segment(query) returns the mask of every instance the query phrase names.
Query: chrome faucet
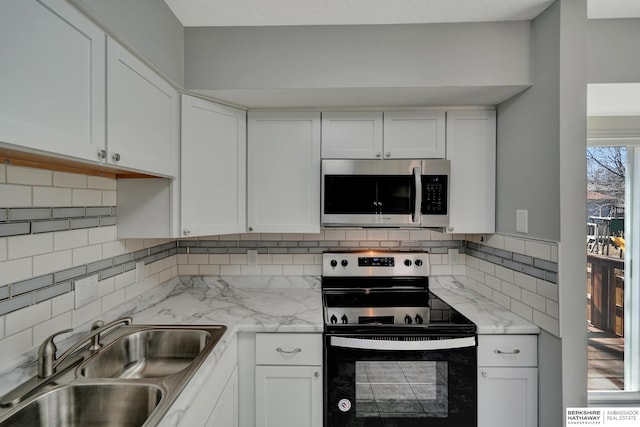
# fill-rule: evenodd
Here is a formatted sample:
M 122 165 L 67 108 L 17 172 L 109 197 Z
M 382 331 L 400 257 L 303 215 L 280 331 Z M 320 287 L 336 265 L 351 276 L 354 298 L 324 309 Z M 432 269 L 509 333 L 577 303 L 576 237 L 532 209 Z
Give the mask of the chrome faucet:
M 101 333 L 119 324 L 129 325 L 133 322 L 131 317 L 124 317 L 105 324 L 101 321 L 97 321 L 93 323 L 90 334 L 77 342 L 66 350 L 60 357 L 56 358 L 57 348 L 53 340 L 57 336 L 61 334 L 72 332 L 72 329 L 68 329 L 54 333 L 43 341 L 38 351 L 38 371 L 37 376 L 40 378 L 47 378 L 51 376 L 56 372 L 56 368 L 69 356 L 91 340 L 91 344 L 89 350 L 94 351 L 100 348 L 99 338 Z

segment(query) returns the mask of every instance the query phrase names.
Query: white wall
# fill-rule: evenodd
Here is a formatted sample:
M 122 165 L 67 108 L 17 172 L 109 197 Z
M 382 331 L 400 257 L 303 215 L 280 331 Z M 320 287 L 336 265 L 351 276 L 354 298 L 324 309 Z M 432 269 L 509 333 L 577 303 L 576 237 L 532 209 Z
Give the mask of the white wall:
M 473 86 L 529 85 L 529 22 L 490 23 L 358 26 L 185 28 L 185 88 L 196 90 L 213 89 L 321 88 Z
M 80 9 L 94 19 L 108 31 L 116 35 L 124 44 L 133 49 L 150 61 L 178 85 L 184 86 L 184 28 L 163 0 L 69 0 Z
M 587 82 L 592 83 L 635 83 L 640 82 L 640 55 L 638 55 L 638 47 L 640 43 L 640 19 L 611 19 L 607 20 L 588 20 L 587 41 L 588 51 Z

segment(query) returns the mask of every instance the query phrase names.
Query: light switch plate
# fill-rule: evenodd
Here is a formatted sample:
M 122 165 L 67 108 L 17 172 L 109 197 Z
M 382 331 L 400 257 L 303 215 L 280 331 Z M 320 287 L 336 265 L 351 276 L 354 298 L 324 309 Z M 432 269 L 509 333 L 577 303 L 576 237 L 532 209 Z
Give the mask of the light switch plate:
M 98 276 L 97 274 L 75 281 L 75 310 L 97 299 L 98 297 Z
M 516 210 L 516 232 L 523 233 L 528 233 L 528 210 Z

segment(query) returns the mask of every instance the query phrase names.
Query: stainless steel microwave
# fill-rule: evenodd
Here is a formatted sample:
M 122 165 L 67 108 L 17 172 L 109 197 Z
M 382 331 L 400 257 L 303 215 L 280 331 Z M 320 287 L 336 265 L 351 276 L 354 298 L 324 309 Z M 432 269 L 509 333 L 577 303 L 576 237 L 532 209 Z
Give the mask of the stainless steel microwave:
M 321 224 L 327 227 L 412 227 L 439 228 L 448 226 L 449 212 L 449 182 L 450 162 L 446 160 L 358 160 L 326 159 L 322 161 Z

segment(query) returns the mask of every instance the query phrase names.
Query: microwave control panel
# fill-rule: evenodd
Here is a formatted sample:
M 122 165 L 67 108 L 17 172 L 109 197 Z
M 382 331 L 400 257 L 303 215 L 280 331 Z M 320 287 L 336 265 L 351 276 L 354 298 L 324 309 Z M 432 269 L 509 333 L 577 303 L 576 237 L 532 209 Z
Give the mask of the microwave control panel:
M 448 175 L 422 175 L 422 215 L 447 215 Z

